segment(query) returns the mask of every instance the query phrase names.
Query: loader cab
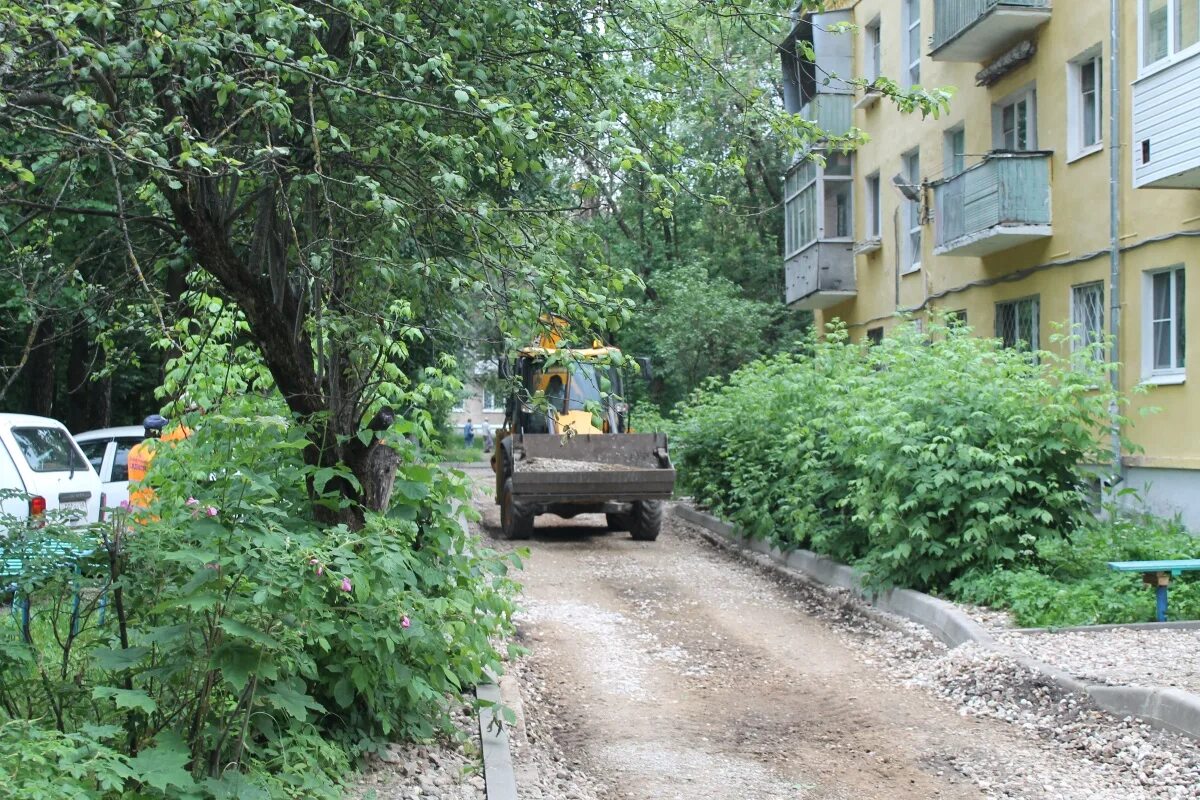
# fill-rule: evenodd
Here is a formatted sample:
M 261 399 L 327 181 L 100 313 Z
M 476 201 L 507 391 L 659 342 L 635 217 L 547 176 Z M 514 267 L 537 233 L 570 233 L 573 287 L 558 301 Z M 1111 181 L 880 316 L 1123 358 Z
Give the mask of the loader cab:
M 583 358 L 562 363 L 547 364 L 547 358 L 524 353 L 516 360 L 515 373 L 520 379 L 521 391 L 509 397 L 506 409 L 507 428 L 524 433 L 564 433 L 589 434 L 626 432 L 628 407 L 623 400 L 623 386 L 619 370 L 606 364 L 591 362 Z M 545 404 L 532 400 L 540 395 Z

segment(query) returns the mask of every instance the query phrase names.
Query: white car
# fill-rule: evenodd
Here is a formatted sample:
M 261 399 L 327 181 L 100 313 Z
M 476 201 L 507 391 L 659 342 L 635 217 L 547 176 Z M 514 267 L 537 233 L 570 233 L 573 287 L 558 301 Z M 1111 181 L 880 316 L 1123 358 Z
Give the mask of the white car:
M 129 498 L 128 458 L 130 450 L 145 439 L 144 429 L 140 426 L 126 426 L 94 430 L 79 434 L 74 437 L 84 454 L 100 477 L 107 500 L 107 507 L 117 507 Z
M 0 413 L 0 489 L 18 492 L 19 496 L 0 496 L 0 510 L 4 515 L 24 519 L 55 511 L 72 512 L 78 525 L 99 521 L 103 500 L 100 479 L 64 425 L 53 419 L 22 414 Z

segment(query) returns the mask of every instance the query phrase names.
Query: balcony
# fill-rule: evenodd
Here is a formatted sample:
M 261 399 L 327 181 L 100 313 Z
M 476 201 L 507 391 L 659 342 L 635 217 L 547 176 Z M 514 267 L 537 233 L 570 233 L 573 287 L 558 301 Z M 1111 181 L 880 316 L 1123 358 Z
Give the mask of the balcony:
M 1133 82 L 1133 183 L 1136 188 L 1200 188 L 1200 149 L 1196 146 L 1200 139 L 1200 53 L 1177 61 Z
M 986 63 L 1020 40 L 1026 37 L 1051 18 L 1051 0 L 934 0 L 934 34 L 931 41 L 930 57 L 937 61 Z
M 936 230 L 934 255 L 981 257 L 1052 235 L 1050 196 L 1050 152 L 1030 152 L 999 152 L 990 154 L 977 164 L 952 177 L 933 184 Z
M 853 251 L 853 242 L 818 240 L 785 262 L 785 299 L 787 304 L 800 309 L 814 310 L 826 308 L 856 296 L 855 262 Z
M 847 94 L 817 93 L 802 106 L 799 113 L 806 120 L 814 122 L 824 131 L 833 136 L 845 136 L 851 129 L 855 96 Z

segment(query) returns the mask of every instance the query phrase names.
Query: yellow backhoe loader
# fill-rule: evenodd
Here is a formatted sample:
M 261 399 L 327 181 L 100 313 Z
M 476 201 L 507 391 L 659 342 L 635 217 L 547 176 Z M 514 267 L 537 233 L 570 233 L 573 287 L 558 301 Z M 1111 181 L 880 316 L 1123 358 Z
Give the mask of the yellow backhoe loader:
M 541 336 L 536 344 L 519 350 L 514 360 L 502 362 L 500 372 L 513 388 L 507 399 L 505 423 L 498 436 L 491 462 L 496 477 L 497 503 L 501 506 L 502 532 L 510 540 L 530 537 L 537 514 L 550 513 L 569 518 L 584 513 L 605 513 L 609 529 L 629 531 L 635 540 L 656 540 L 662 526 L 663 502 L 672 496 L 676 474 L 669 457 L 666 434 L 633 434 L 628 428 L 628 406 L 624 401 L 620 350 L 595 342 L 585 349 L 565 346 L 566 326 L 558 324 Z M 643 375 L 648 374 L 648 362 L 643 362 Z

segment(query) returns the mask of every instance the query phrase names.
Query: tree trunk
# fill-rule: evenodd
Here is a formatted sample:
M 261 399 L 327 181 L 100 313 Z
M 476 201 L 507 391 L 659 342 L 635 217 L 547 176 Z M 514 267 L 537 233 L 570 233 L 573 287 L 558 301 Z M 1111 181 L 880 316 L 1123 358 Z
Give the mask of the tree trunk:
M 88 430 L 90 406 L 88 397 L 94 385 L 88 378 L 88 361 L 91 348 L 88 339 L 88 328 L 82 317 L 76 317 L 72 325 L 74 332 L 72 337 L 67 369 L 67 405 L 64 416 L 64 421 L 70 431 L 78 433 Z
M 28 362 L 25 367 L 29 380 L 29 406 L 32 414 L 48 417 L 53 415 L 56 384 L 56 360 L 57 350 L 54 340 L 54 323 L 50 320 L 45 320 L 39 324 Z

